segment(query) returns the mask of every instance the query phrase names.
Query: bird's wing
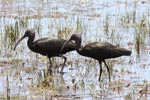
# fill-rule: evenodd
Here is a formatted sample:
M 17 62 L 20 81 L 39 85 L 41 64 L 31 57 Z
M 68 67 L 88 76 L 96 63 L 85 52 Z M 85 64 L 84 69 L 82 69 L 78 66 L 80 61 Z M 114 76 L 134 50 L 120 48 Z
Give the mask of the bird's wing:
M 33 46 L 39 51 L 37 52 L 44 53 L 42 52 L 49 53 L 58 53 L 59 52 L 61 47 L 65 41 L 62 39 L 55 39 L 43 38 L 35 41 Z
M 84 47 L 83 50 L 84 51 L 88 54 L 85 55 L 98 59 L 102 59 L 113 58 L 125 55 L 130 55 L 131 53 L 131 51 L 129 50 L 127 50 L 123 48 L 121 48 L 117 46 L 115 46 L 109 43 L 105 43 L 96 42 L 89 44 Z
M 66 41 L 67 40 L 61 39 L 54 39 L 42 38 L 44 39 L 40 39 L 34 42 L 34 45 L 39 49 L 41 49 L 47 51 L 47 52 L 60 53 L 61 48 L 64 44 Z M 75 49 L 75 44 L 71 42 L 67 45 L 66 46 L 64 49 L 64 53 Z
M 104 59 L 116 56 L 116 52 L 117 53 L 115 50 L 116 46 L 111 45 L 113 44 L 106 43 L 95 42 L 85 45 L 85 47 L 83 47 L 83 52 L 86 52 L 86 55 L 94 58 L 106 58 Z
M 35 41 L 33 46 L 40 49 L 46 49 L 51 48 L 50 42 L 51 43 L 49 38 L 41 38 L 43 39 L 39 39 Z

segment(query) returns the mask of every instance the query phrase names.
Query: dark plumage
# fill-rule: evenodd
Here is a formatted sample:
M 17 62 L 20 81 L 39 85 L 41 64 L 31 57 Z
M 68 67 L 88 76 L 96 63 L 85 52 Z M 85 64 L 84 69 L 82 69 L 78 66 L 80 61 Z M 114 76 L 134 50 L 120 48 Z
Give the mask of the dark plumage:
M 34 42 L 35 35 L 35 31 L 33 30 L 26 30 L 26 31 L 23 37 L 21 39 L 17 40 L 19 41 L 15 44 L 14 51 L 16 47 L 25 37 L 28 37 L 27 46 L 28 44 L 29 49 L 36 53 L 39 53 L 40 54 L 48 57 L 50 62 L 50 65 L 49 70 L 51 75 L 51 65 L 52 65 L 51 61 L 51 57 L 63 57 L 64 61 L 63 66 L 61 70 L 62 73 L 66 60 L 66 57 L 61 54 L 64 54 L 71 51 L 75 50 L 75 44 L 73 43 L 72 42 L 67 45 L 61 53 L 60 50 L 63 45 L 66 41 L 67 40 L 61 39 L 53 39 L 45 38 L 39 39 L 35 41 Z
M 105 43 L 97 42 L 90 43 L 86 45 L 83 48 L 81 45 L 81 34 L 73 34 L 69 40 L 62 46 L 61 51 L 63 51 L 65 46 L 67 46 L 67 45 L 70 41 L 74 40 L 76 44 L 75 49 L 76 47 L 76 50 L 79 54 L 84 56 L 93 58 L 99 61 L 100 67 L 99 81 L 100 81 L 102 72 L 102 62 L 104 62 L 104 63 L 107 68 L 107 69 L 109 76 L 109 82 L 110 80 L 110 73 L 109 68 L 105 61 L 105 59 L 114 58 L 122 56 L 128 56 L 132 53 L 131 52 L 130 50 L 126 50 L 126 49 L 115 46 L 109 43 Z

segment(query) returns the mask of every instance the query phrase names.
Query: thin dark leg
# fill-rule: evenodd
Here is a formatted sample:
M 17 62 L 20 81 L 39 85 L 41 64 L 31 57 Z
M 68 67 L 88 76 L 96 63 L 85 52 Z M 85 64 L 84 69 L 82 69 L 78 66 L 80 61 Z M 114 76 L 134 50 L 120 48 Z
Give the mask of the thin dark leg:
M 104 59 L 103 61 L 107 69 L 109 77 L 109 83 L 110 81 L 110 71 L 108 66 L 105 61 Z
M 99 83 L 101 79 L 102 69 L 102 62 L 103 61 L 99 60 L 100 69 L 99 78 Z
M 52 74 L 52 65 L 51 58 L 49 58 L 50 65 L 49 66 L 48 71 L 50 74 L 51 76 Z
M 62 74 L 63 72 L 63 71 L 67 58 L 65 56 L 61 55 L 58 55 L 64 59 L 64 61 L 61 71 Z

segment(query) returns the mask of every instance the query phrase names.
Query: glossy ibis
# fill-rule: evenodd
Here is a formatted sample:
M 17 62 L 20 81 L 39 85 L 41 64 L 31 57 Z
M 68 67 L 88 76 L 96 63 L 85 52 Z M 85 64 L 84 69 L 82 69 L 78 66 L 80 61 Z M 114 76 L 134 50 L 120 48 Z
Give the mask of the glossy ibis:
M 62 57 L 64 60 L 63 66 L 62 67 L 61 72 L 63 72 L 64 64 L 65 66 L 66 60 L 67 58 L 61 54 L 65 54 L 67 52 L 75 50 L 75 43 L 72 43 L 74 42 L 68 44 L 64 49 L 62 52 L 60 52 L 61 48 L 66 41 L 67 40 L 61 39 L 56 39 L 42 38 L 35 41 L 34 42 L 35 35 L 35 31 L 31 29 L 29 29 L 27 30 L 26 31 L 23 37 L 20 39 L 18 41 L 15 45 L 14 50 L 15 50 L 17 45 L 26 37 L 28 37 L 27 46 L 28 44 L 29 49 L 36 53 L 38 53 L 42 55 L 47 56 L 49 59 L 50 64 L 49 69 L 50 75 L 51 73 L 51 69 L 52 65 L 51 58 L 54 57 Z
M 110 80 L 110 71 L 108 66 L 105 61 L 105 59 L 114 58 L 122 56 L 128 56 L 132 53 L 131 52 L 130 50 L 126 50 L 126 49 L 115 46 L 109 43 L 105 43 L 97 42 L 90 43 L 84 46 L 85 47 L 81 46 L 81 42 L 82 38 L 81 39 L 81 34 L 77 33 L 79 34 L 73 34 L 67 42 L 62 46 L 61 51 L 63 51 L 64 47 L 68 45 L 67 44 L 71 41 L 74 40 L 76 45 L 75 48 L 77 52 L 81 55 L 88 57 L 94 58 L 94 59 L 98 60 L 100 67 L 99 81 L 100 81 L 102 72 L 102 63 L 103 61 L 107 69 L 109 76 L 109 82 Z

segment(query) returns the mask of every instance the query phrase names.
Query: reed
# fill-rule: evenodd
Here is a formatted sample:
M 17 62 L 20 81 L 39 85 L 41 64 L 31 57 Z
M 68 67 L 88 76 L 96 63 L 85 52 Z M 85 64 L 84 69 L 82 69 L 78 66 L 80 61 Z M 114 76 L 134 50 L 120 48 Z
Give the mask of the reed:
M 19 25 L 17 21 L 16 20 L 15 25 L 11 24 L 5 25 L 4 30 L 5 28 L 4 32 L 5 30 L 4 36 L 5 44 L 4 44 L 7 49 L 7 45 L 10 45 L 10 48 L 13 49 L 13 46 L 16 41 L 16 40 L 19 36 Z M 7 42 L 8 42 L 8 43 L 7 44 Z
M 146 39 L 145 39 L 147 35 L 146 32 L 147 34 L 146 30 L 147 31 L 145 24 L 146 25 L 145 21 L 146 22 L 144 15 L 143 18 L 140 19 L 139 23 L 136 24 L 136 26 L 134 26 L 135 34 L 135 41 L 136 45 L 135 43 L 136 50 L 138 55 L 140 55 L 141 47 L 142 45 L 143 47 L 146 43 L 145 44 Z M 138 57 L 139 57 L 140 56 L 138 56 Z
M 6 99 L 9 100 L 10 100 L 10 92 L 9 79 L 7 74 L 6 81 Z
M 107 15 L 104 23 L 104 32 L 108 37 L 109 30 L 109 26 L 110 20 L 109 19 L 109 15 Z

